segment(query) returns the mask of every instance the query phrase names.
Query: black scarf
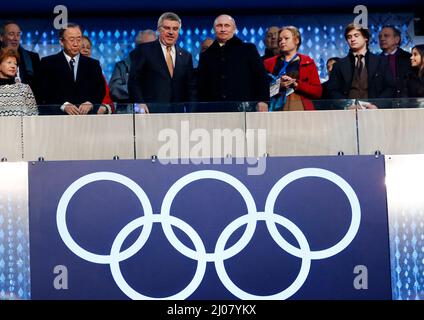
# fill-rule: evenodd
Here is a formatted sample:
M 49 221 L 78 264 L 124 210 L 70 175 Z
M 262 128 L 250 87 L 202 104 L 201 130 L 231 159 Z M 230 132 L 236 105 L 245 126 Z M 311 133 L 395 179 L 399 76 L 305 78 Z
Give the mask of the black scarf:
M 0 85 L 11 85 L 15 84 L 15 79 L 13 78 L 5 78 L 7 79 L 0 78 Z

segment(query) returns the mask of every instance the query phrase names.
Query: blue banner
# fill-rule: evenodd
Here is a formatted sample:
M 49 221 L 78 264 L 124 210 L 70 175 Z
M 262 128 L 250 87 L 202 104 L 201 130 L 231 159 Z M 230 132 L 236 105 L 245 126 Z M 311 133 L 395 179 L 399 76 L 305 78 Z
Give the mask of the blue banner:
M 264 175 L 248 175 L 247 164 L 163 164 L 146 160 L 38 162 L 29 166 L 31 279 L 32 299 L 268 299 L 391 299 L 388 229 L 383 157 L 362 156 L 344 157 L 303 157 L 267 158 Z

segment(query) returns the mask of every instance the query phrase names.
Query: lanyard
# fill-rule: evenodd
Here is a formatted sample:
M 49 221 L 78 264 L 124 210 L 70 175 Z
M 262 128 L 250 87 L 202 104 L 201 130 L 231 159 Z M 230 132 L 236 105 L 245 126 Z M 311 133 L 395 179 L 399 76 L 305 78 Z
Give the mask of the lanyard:
M 283 66 L 277 76 L 272 75 L 274 74 L 269 73 L 270 77 L 274 80 L 272 81 L 275 82 L 283 75 L 287 73 L 286 72 L 287 68 L 292 61 L 299 56 L 297 55 L 299 54 L 295 54 L 287 63 L 284 59 L 283 62 Z

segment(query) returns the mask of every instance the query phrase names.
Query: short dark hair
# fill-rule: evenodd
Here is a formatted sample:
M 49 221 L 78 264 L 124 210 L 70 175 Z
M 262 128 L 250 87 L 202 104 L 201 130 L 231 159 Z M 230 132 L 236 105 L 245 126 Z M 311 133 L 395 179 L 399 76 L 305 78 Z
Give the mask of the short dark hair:
M 362 25 L 351 23 L 345 29 L 344 36 L 347 41 L 347 34 L 353 30 L 358 30 L 362 35 L 362 36 L 368 40 L 367 43 L 367 47 L 369 44 L 371 35 L 369 30 L 362 27 Z
M 65 31 L 69 28 L 79 28 L 81 31 L 82 32 L 80 25 L 79 25 L 75 23 L 69 23 L 68 22 L 67 27 L 59 29 L 58 35 L 59 37 L 59 39 L 63 39 Z
M 91 46 L 92 46 L 92 42 L 90 38 L 87 36 L 83 35 L 82 37 L 83 41 L 84 39 L 88 41 L 90 45 Z
M 20 56 L 18 52 L 14 50 L 8 49 L 9 50 L 3 49 L 1 49 L 0 52 L 0 63 L 1 63 L 6 59 L 10 57 L 14 57 L 16 59 L 18 66 L 20 62 Z
M 417 50 L 421 58 L 421 64 L 422 65 L 418 66 L 418 75 L 421 80 L 424 80 L 424 44 L 419 44 L 421 45 L 415 45 L 411 50 L 411 51 L 415 49 Z
M 20 28 L 19 24 L 15 21 L 11 20 L 8 20 L 4 22 L 0 25 L 0 35 L 4 35 L 5 30 L 6 26 L 11 25 L 9 24 L 14 24 L 18 26 Z
M 399 39 L 399 47 L 402 42 L 401 31 L 394 26 L 389 24 L 388 25 L 384 25 L 382 28 L 382 29 L 386 28 L 390 28 L 393 32 L 395 37 L 399 37 L 400 41 Z

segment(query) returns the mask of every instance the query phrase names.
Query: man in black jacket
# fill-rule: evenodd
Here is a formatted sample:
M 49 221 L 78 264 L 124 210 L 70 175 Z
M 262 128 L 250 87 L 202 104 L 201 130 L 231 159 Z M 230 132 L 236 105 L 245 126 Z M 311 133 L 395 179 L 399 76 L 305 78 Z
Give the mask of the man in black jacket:
M 267 75 L 256 48 L 254 44 L 245 43 L 235 36 L 236 27 L 234 19 L 230 16 L 226 15 L 220 15 L 215 19 L 214 26 L 216 38 L 214 42 L 205 52 L 200 55 L 198 71 L 198 91 L 199 101 L 204 102 L 215 102 L 219 101 L 222 103 L 205 104 L 201 104 L 198 111 L 207 112 L 249 111 L 253 107 L 261 111 L 266 111 L 268 107 L 266 102 L 269 101 L 269 83 Z
M 400 48 L 401 38 L 401 33 L 398 29 L 391 25 L 385 25 L 379 33 L 379 44 L 382 51 L 381 56 L 384 56 L 387 60 L 389 64 L 390 70 L 395 81 L 396 88 L 395 93 L 395 98 L 407 97 L 407 83 L 412 70 L 410 59 L 411 54 L 405 51 Z
M 21 35 L 21 28 L 16 22 L 12 21 L 5 21 L 0 27 L 0 35 L 1 47 L 13 50 L 18 52 L 20 56 L 20 62 L 18 70 L 17 77 L 21 83 L 28 84 L 31 88 L 37 99 L 37 90 L 36 85 L 34 80 L 37 72 L 39 68 L 40 60 L 39 54 L 25 49 L 20 45 Z
M 389 99 L 393 97 L 394 93 L 394 83 L 387 60 L 380 56 L 375 55 L 368 51 L 368 47 L 370 36 L 369 30 L 352 23 L 347 26 L 345 30 L 345 38 L 348 43 L 350 49 L 349 54 L 345 57 L 340 59 L 334 66 L 327 85 L 328 92 L 330 99 L 353 99 L 356 101 L 363 101 L 369 99 Z M 374 109 L 380 107 L 390 107 L 389 100 L 377 102 L 378 106 L 374 103 L 367 103 L 350 105 L 353 109 L 354 107 Z
M 69 23 L 67 28 L 59 30 L 60 43 L 64 50 L 54 55 L 45 57 L 41 60 L 39 76 L 37 80 L 39 86 L 40 104 L 51 105 L 56 106 L 45 107 L 39 106 L 40 114 L 54 114 L 61 115 L 66 114 L 73 115 L 101 113 L 99 107 L 105 95 L 105 85 L 99 61 L 80 54 L 82 43 L 82 33 L 80 28 L 77 24 Z

